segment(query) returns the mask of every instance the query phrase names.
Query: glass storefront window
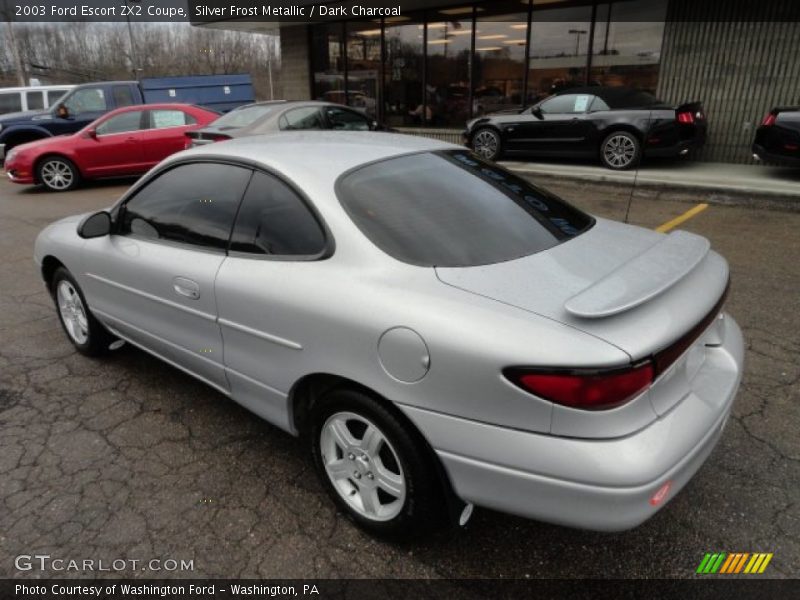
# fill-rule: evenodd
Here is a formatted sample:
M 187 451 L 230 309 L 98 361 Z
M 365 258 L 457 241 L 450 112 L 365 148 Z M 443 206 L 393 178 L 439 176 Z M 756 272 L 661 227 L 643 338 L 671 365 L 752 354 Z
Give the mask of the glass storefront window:
M 423 70 L 425 55 L 423 44 L 423 33 L 419 26 L 425 24 L 422 19 L 413 20 L 407 17 L 393 20 L 386 19 L 385 23 L 384 106 L 384 120 L 387 125 L 397 127 L 423 124 L 425 113 L 422 94 Z
M 469 118 L 470 102 L 472 23 L 472 7 L 446 9 L 429 13 L 427 28 L 427 88 L 426 92 L 427 114 L 427 124 L 436 127 L 446 127 L 461 126 Z
M 380 23 L 368 22 L 354 22 L 347 24 L 347 98 L 341 102 L 362 110 L 372 118 L 376 118 L 379 93 L 378 81 L 380 77 L 381 59 L 381 28 Z
M 495 111 L 517 107 L 523 104 L 523 85 L 525 65 L 525 45 L 527 38 L 528 9 L 517 0 L 507 2 L 492 2 L 484 8 L 478 7 L 475 35 L 475 55 L 473 105 L 473 116 L 478 116 Z
M 343 28 L 341 23 L 332 23 L 314 27 L 312 35 L 312 63 L 314 70 L 313 76 L 314 88 L 312 93 L 313 99 L 345 103 L 345 68 L 343 56 Z
M 528 104 L 536 102 L 557 91 L 586 84 L 586 79 L 590 29 L 592 25 L 592 0 L 586 0 L 577 3 L 572 0 L 555 0 L 545 3 L 538 3 L 534 0 L 532 17 L 528 83 Z
M 591 74 L 590 79 L 602 85 L 634 87 L 654 93 L 657 87 L 661 48 L 667 5 L 660 0 L 619 0 L 598 5 L 595 28 Z

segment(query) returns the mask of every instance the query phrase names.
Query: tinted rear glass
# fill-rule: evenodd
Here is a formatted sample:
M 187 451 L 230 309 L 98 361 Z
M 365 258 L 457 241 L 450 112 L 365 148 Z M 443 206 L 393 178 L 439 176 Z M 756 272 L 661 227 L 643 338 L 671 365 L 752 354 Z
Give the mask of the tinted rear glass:
M 256 120 L 270 113 L 276 107 L 273 105 L 257 105 L 232 111 L 218 118 L 213 124 L 216 127 L 225 127 L 236 128 L 243 127 L 252 123 Z
M 355 223 L 375 245 L 398 260 L 421 266 L 457 267 L 482 265 L 506 261 L 540 252 L 579 235 L 595 222 L 592 218 L 551 194 L 497 166 L 486 162 L 465 151 L 448 151 L 403 156 L 367 165 L 344 175 L 336 185 L 340 201 Z

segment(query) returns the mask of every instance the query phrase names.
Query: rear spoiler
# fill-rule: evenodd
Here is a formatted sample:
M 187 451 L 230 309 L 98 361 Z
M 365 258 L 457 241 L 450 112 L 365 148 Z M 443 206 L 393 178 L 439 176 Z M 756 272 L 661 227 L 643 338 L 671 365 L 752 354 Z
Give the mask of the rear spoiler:
M 710 243 L 706 238 L 684 231 L 676 231 L 669 234 L 647 250 L 566 301 L 564 307 L 567 312 L 582 318 L 603 318 L 624 312 L 645 303 L 670 288 L 682 279 L 704 260 L 710 249 Z

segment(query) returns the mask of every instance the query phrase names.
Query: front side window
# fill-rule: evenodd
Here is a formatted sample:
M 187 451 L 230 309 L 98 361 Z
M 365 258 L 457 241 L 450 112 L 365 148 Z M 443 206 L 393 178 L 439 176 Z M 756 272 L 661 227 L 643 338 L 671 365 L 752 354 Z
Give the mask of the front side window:
M 149 128 L 156 129 L 161 128 L 180 127 L 197 123 L 195 118 L 180 110 L 168 109 L 158 109 L 149 111 Z
M 97 135 L 106 135 L 137 131 L 141 128 L 142 111 L 130 111 L 112 117 L 99 124 L 96 128 Z
M 298 130 L 323 129 L 322 119 L 318 107 L 303 107 L 287 111 L 280 119 L 280 129 L 285 130 Z
M 150 239 L 178 242 L 211 249 L 226 250 L 237 207 L 252 173 L 249 169 L 226 164 L 206 163 L 192 163 L 177 166 L 158 175 L 135 194 L 124 206 L 121 213 L 119 233 L 123 235 L 135 235 Z
M 64 89 L 56 89 L 47 91 L 48 106 L 52 106 L 54 104 L 62 97 L 66 94 L 68 90 Z
M 64 103 L 70 114 L 75 115 L 87 112 L 106 111 L 108 107 L 103 89 L 95 88 L 87 88 L 78 90 L 65 99 Z
M 256 172 L 253 176 L 241 205 L 232 236 L 230 250 L 265 255 L 292 256 L 309 256 L 318 255 L 325 249 L 325 237 L 321 226 L 299 196 L 286 184 L 275 177 L 261 172 Z
M 594 223 L 592 218 L 550 193 L 495 165 L 484 161 L 465 151 L 429 152 L 397 157 L 368 165 L 344 175 L 337 184 L 337 193 L 341 203 L 357 226 L 378 247 L 398 260 L 420 266 L 457 267 L 474 266 L 507 261 L 540 252 L 579 235 Z
M 366 116 L 360 114 L 353 111 L 336 107 L 329 107 L 325 109 L 327 118 L 332 129 L 339 130 L 368 131 L 370 128 L 370 123 Z
M 544 101 L 540 106 L 540 110 L 546 114 L 565 114 L 586 113 L 593 97 L 587 94 L 563 94 L 565 95 L 554 96 Z

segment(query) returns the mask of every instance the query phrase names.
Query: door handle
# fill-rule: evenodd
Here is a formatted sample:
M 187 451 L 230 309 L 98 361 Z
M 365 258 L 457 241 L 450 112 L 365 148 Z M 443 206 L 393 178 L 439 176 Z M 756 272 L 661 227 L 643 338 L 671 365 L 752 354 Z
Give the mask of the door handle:
M 126 142 L 129 143 L 134 143 L 137 141 L 135 137 L 128 137 L 127 139 L 126 137 Z
M 182 277 L 175 277 L 173 280 L 173 288 L 176 293 L 190 299 L 198 299 L 200 296 L 200 289 L 199 284 L 189 279 Z

